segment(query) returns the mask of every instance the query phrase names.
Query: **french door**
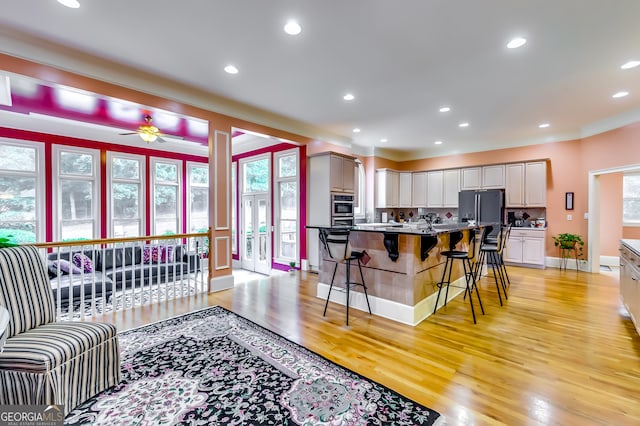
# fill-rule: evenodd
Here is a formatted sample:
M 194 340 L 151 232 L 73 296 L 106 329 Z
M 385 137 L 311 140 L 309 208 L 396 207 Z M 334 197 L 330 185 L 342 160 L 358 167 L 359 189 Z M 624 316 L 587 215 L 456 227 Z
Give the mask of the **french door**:
M 241 214 L 241 227 L 240 231 L 241 245 L 241 264 L 243 269 L 265 274 L 270 274 L 271 268 L 271 242 L 270 215 L 269 196 L 266 194 L 242 195 Z

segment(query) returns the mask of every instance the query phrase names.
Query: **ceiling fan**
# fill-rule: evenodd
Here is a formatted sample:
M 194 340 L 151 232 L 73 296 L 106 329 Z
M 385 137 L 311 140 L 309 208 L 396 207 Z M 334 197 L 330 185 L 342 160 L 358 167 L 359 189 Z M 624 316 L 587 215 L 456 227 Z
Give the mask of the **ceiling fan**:
M 145 114 L 144 117 L 145 124 L 140 125 L 136 131 L 127 133 L 122 133 L 119 135 L 129 135 L 138 134 L 146 143 L 155 142 L 166 143 L 167 141 L 161 137 L 166 135 L 162 133 L 157 127 L 152 124 L 152 118 L 150 114 Z

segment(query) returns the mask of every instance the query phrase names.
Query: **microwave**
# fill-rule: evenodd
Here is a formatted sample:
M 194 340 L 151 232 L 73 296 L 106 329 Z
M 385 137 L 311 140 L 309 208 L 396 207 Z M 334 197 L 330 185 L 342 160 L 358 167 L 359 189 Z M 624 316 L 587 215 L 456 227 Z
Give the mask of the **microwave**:
M 331 216 L 334 217 L 354 217 L 354 196 L 345 194 L 331 194 L 331 209 L 332 207 Z

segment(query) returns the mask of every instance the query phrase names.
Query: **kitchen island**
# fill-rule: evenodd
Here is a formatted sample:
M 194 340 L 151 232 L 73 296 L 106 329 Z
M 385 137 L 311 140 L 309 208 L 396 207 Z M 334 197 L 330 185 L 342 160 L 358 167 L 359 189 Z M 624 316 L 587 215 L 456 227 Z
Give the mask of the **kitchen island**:
M 369 296 L 372 313 L 407 324 L 416 325 L 433 313 L 438 290 L 437 285 L 441 280 L 445 259 L 440 253 L 454 247 L 458 250 L 468 250 L 469 233 L 475 230 L 479 239 L 480 230 L 486 226 L 496 226 L 496 224 L 482 224 L 475 226 L 460 224 L 437 225 L 432 227 L 416 225 L 364 224 L 347 228 L 351 231 L 349 239 L 352 249 L 358 251 L 366 250 L 371 259 L 362 268 Z M 326 299 L 335 264 L 320 241 L 320 259 L 317 297 Z M 337 271 L 331 296 L 331 302 L 345 304 L 345 265 L 339 265 Z M 449 300 L 464 292 L 464 276 L 460 262 L 455 262 L 451 278 L 452 286 L 449 291 Z M 365 296 L 360 287 L 356 286 L 351 292 L 350 306 L 367 311 Z M 357 263 L 352 262 L 351 280 L 359 281 L 360 277 L 357 268 Z M 327 226 L 306 226 L 312 229 L 331 228 Z M 444 304 L 444 294 L 441 294 L 438 309 Z

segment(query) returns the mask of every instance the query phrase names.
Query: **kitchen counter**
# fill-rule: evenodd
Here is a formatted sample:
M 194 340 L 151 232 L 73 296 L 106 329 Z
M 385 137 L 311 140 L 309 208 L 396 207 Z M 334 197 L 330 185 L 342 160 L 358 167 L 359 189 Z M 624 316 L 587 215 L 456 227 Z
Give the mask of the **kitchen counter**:
M 367 264 L 362 267 L 373 314 L 381 316 L 411 325 L 416 325 L 433 313 L 438 289 L 437 284 L 441 280 L 445 259 L 440 253 L 453 247 L 457 250 L 468 250 L 469 232 L 482 229 L 489 224 L 469 226 L 464 224 L 439 224 L 431 228 L 414 229 L 402 223 L 392 227 L 386 224 L 362 224 L 352 227 L 344 227 L 351 230 L 349 241 L 353 250 L 358 251 L 366 250 L 371 259 Z M 336 263 L 320 243 L 320 259 L 317 297 L 326 299 Z M 345 305 L 345 291 L 334 291 L 337 287 L 341 290 L 344 286 L 346 268 L 339 263 L 334 282 L 334 290 L 331 294 L 331 301 Z M 461 262 L 455 262 L 451 277 L 452 285 L 449 291 L 448 301 L 465 291 L 453 286 L 464 287 Z M 366 311 L 366 301 L 358 286 L 351 291 L 350 306 Z M 351 277 L 359 280 L 358 266 L 352 263 Z M 310 229 L 332 228 L 328 226 L 309 225 Z M 441 296 L 438 307 L 445 303 Z M 480 231 L 476 237 L 479 241 Z

